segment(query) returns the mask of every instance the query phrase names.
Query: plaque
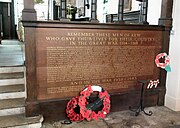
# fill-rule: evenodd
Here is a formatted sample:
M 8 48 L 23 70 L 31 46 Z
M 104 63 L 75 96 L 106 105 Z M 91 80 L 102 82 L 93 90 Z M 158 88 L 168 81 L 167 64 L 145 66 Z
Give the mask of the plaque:
M 161 49 L 162 35 L 162 31 L 130 30 L 107 30 L 109 31 L 98 29 L 95 30 L 91 29 L 76 29 L 54 28 L 37 28 L 36 33 L 37 38 L 36 41 L 36 69 L 38 89 L 38 100 L 54 99 L 67 98 L 72 97 L 78 95 L 81 90 L 88 84 L 100 85 L 111 93 L 116 93 L 135 89 L 136 84 L 138 79 L 158 79 L 159 75 L 159 70 L 156 66 L 154 62 L 155 56 L 159 53 Z

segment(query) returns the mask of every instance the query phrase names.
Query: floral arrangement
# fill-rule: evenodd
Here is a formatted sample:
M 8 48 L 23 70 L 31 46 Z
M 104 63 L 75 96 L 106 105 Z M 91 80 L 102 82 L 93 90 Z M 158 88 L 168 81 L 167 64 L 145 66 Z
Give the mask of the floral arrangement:
M 106 116 L 110 111 L 110 97 L 107 91 L 102 88 L 103 87 L 92 85 L 88 85 L 84 90 L 80 92 L 80 96 L 75 97 L 70 100 L 67 104 L 66 109 L 67 117 L 72 121 L 80 121 L 86 119 L 89 121 L 92 119 L 97 120 L 101 118 L 105 118 Z M 89 101 L 91 94 L 95 93 L 93 92 L 98 92 L 98 97 L 95 101 L 91 102 Z M 78 111 L 75 109 L 79 109 Z
M 81 114 L 80 115 L 79 105 L 78 107 L 78 102 L 79 96 L 77 96 L 73 98 L 67 103 L 66 111 L 67 117 L 72 121 L 80 121 L 84 120 L 84 116 L 83 118 Z
M 159 67 L 166 70 L 168 72 L 172 71 L 171 70 L 169 63 L 170 65 L 170 57 L 165 53 L 161 53 L 157 55 L 155 61 L 155 62 L 157 66 L 158 67 Z M 160 59 L 163 58 L 165 59 L 163 63 L 160 63 Z
M 154 87 L 155 88 L 157 88 L 157 86 L 159 83 L 159 79 L 155 80 L 150 80 L 149 85 L 148 83 L 147 89 L 150 89 Z
M 108 93 L 105 89 L 105 92 L 104 90 L 100 91 L 94 87 L 94 90 L 93 88 L 90 84 L 86 89 L 83 90 L 80 94 L 78 105 L 80 106 L 80 112 L 84 118 L 86 118 L 89 122 L 91 119 L 98 120 L 100 118 L 105 118 L 106 116 L 110 111 L 110 98 Z M 93 104 L 89 107 L 86 106 L 89 104 L 87 100 L 91 94 L 92 93 L 95 91 L 98 91 L 99 93 L 98 97 L 100 98 L 93 103 L 95 104 Z M 94 106 L 100 104 L 101 102 L 102 101 L 103 108 L 96 113 L 93 109 Z

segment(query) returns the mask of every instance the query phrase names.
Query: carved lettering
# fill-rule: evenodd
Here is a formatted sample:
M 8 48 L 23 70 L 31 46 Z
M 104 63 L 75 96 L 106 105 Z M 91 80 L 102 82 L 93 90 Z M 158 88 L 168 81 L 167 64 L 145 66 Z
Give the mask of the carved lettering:
M 107 32 L 104 30 L 96 30 L 96 31 L 88 29 L 89 30 L 74 29 L 70 30 L 64 29 L 56 31 L 52 29 L 51 33 L 45 34 L 43 32 L 39 32 L 39 37 L 43 37 L 43 40 L 37 40 L 37 58 L 38 72 L 45 72 L 44 77 L 39 76 L 39 83 L 38 85 L 42 87 L 44 92 L 39 94 L 38 98 L 41 99 L 47 98 L 51 99 L 53 97 L 62 98 L 69 97 L 73 96 L 83 89 L 86 85 L 90 84 L 97 85 L 101 85 L 111 93 L 118 92 L 132 88 L 136 85 L 139 78 L 147 79 L 152 78 L 158 76 L 157 70 L 154 63 L 155 56 L 161 48 L 161 33 L 152 31 L 148 32 L 144 31 L 129 31 L 119 30 L 121 31 L 113 30 Z M 46 56 L 46 62 L 41 65 L 41 56 Z

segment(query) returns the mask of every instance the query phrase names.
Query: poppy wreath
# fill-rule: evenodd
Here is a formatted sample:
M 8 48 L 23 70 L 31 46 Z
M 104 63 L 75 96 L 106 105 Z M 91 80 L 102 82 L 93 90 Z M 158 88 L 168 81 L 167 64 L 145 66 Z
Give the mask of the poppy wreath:
M 165 53 L 161 53 L 157 55 L 155 61 L 155 62 L 158 68 L 159 67 L 165 69 L 168 64 L 169 66 L 170 60 L 169 56 Z M 162 59 L 160 58 L 165 58 L 165 59 L 164 63 L 160 63 L 159 59 Z
M 78 105 L 80 106 L 80 112 L 84 118 L 86 118 L 89 122 L 91 119 L 98 120 L 99 118 L 103 118 L 102 119 L 106 117 L 106 116 L 110 111 L 110 97 L 107 91 L 102 88 L 103 87 L 92 85 L 94 86 L 89 85 L 81 92 L 80 93 Z M 89 103 L 87 99 L 89 99 L 90 95 L 94 92 L 99 92 L 98 95 L 98 99 L 92 103 Z M 101 110 L 96 111 L 96 108 L 102 107 Z
M 84 116 L 83 118 L 82 115 L 80 113 L 80 109 L 78 104 L 79 96 L 77 96 L 73 98 L 67 103 L 66 110 L 67 117 L 72 121 L 80 121 L 84 120 Z

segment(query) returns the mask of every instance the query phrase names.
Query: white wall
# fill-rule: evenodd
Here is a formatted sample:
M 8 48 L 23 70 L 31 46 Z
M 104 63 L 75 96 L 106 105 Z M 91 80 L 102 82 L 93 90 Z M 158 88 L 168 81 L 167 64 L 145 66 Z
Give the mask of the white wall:
M 132 0 L 132 9 L 130 10 L 135 11 L 136 11 L 140 9 L 140 2 L 135 0 Z
M 180 4 L 180 0 L 174 0 L 173 15 L 173 27 L 171 36 L 170 40 L 170 49 L 169 54 L 171 58 L 171 64 L 172 72 L 167 74 L 167 84 L 166 82 L 167 89 L 165 101 L 165 105 L 173 110 L 178 111 L 180 111 L 180 35 L 180 18 L 178 13 L 180 12 L 180 7 L 179 9 Z
M 117 14 L 118 12 L 118 0 L 108 0 L 107 7 L 107 13 L 110 14 Z
M 42 4 L 35 4 L 35 7 L 34 7 L 36 11 L 37 15 L 37 20 L 47 20 L 48 16 L 48 0 L 44 0 L 44 3 Z M 52 20 L 53 18 L 53 0 L 49 0 L 49 19 Z
M 35 4 L 35 7 L 34 7 L 37 13 L 37 20 L 47 20 L 48 8 L 48 0 L 44 0 L 44 3 L 42 4 Z M 19 19 L 22 15 L 22 10 L 24 9 L 23 0 L 14 0 L 14 4 L 15 16 L 15 24 L 19 25 L 18 24 L 18 17 Z M 49 18 L 52 19 L 53 19 L 53 0 L 50 0 L 50 7 L 49 11 L 50 15 Z
M 160 18 L 161 10 L 161 6 L 162 0 L 148 0 L 148 9 L 147 22 L 148 20 L 149 24 L 158 25 L 158 19 Z
M 97 18 L 101 24 L 102 23 L 105 22 L 104 17 L 104 11 L 106 11 L 102 9 L 106 7 L 105 6 L 103 3 L 103 0 L 97 0 Z
M 107 9 L 107 13 L 110 14 L 117 14 L 118 12 L 118 0 L 108 0 Z M 139 10 L 139 3 L 141 3 L 135 0 L 132 0 L 132 6 L 131 11 L 135 11 Z
M 14 12 L 15 24 L 18 25 L 18 17 L 19 19 L 22 15 L 22 11 L 24 7 L 23 2 L 23 0 L 14 0 Z

